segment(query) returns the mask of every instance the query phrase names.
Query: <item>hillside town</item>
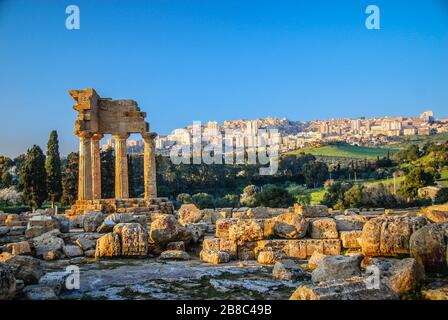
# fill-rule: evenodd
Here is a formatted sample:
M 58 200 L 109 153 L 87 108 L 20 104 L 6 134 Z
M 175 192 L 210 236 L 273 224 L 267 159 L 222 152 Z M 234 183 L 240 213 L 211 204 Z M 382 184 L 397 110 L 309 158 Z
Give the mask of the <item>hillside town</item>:
M 402 117 L 404 116 L 392 117 L 388 116 L 373 118 L 360 117 L 356 118 L 342 118 L 325 120 L 293 121 L 286 118 L 262 118 L 254 120 L 226 120 L 221 124 L 214 120 L 201 125 L 202 144 L 209 144 L 224 143 L 224 136 L 226 132 L 232 132 L 233 139 L 249 147 L 255 145 L 257 141 L 257 135 L 261 135 L 269 146 L 273 144 L 272 138 L 269 133 L 269 129 L 276 129 L 280 135 L 277 144 L 281 153 L 299 149 L 320 143 L 337 142 L 345 142 L 352 145 L 365 146 L 383 146 L 393 141 L 398 137 L 415 136 L 427 136 L 439 133 L 448 132 L 448 118 L 436 118 L 432 111 L 428 110 L 417 116 Z M 182 128 L 174 129 L 170 134 L 158 136 L 155 141 L 156 145 L 156 152 L 167 157 L 173 146 L 192 145 L 193 140 L 195 124 Z M 128 139 L 127 144 L 130 153 L 141 153 L 143 149 L 143 141 Z M 114 146 L 114 139 L 109 139 L 102 145 L 103 151 Z

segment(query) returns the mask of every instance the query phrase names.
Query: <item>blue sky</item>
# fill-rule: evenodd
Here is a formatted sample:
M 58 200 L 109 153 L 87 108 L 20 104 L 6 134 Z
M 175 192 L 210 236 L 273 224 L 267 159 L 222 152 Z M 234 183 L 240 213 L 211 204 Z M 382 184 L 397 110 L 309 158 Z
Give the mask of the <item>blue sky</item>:
M 343 0 L 295 1 L 231 0 L 73 1 L 39 0 L 0 0 L 0 154 L 14 156 L 25 151 L 33 144 L 45 145 L 51 129 L 58 129 L 62 154 L 77 150 L 77 138 L 72 134 L 75 115 L 67 90 L 94 87 L 102 97 L 135 99 L 147 114 L 152 130 L 165 134 L 178 127 L 183 127 L 197 120 L 250 119 L 269 116 L 303 120 L 344 117 L 418 114 L 427 109 L 433 109 L 437 116 L 448 117 L 448 0 L 384 1 Z M 81 12 L 81 30 L 70 31 L 65 28 L 65 7 L 70 4 L 78 5 Z M 367 30 L 364 25 L 366 17 L 365 8 L 370 4 L 378 5 L 381 11 L 381 30 Z

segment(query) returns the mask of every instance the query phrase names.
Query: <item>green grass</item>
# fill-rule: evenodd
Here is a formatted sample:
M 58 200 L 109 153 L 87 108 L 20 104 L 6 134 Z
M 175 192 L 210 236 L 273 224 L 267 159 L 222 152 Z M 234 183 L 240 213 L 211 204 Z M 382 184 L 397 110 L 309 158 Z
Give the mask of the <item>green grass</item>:
M 439 180 L 437 181 L 441 184 L 445 186 L 448 186 L 448 167 L 444 167 L 446 168 L 443 168 L 441 172 L 441 176 Z
M 428 142 L 441 143 L 446 143 L 448 140 L 448 132 L 443 132 L 445 133 L 439 133 L 434 135 L 426 136 L 408 136 L 398 137 L 397 136 L 396 141 L 390 143 L 389 146 L 395 148 L 400 149 L 405 148 L 410 144 L 415 144 L 421 146 Z
M 308 153 L 316 156 L 335 157 L 343 158 L 364 159 L 371 159 L 379 157 L 383 157 L 387 156 L 388 152 L 393 153 L 397 150 L 394 149 L 386 148 L 363 147 L 346 144 L 337 144 L 333 145 L 329 145 L 320 147 L 308 147 L 289 152 L 288 154 Z

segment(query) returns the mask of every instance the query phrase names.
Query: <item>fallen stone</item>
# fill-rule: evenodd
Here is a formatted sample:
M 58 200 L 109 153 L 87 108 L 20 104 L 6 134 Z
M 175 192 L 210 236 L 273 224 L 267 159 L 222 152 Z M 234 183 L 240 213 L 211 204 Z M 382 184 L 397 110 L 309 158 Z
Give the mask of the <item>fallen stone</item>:
M 430 224 L 414 232 L 410 238 L 410 254 L 419 264 L 423 266 L 426 272 L 435 273 L 439 272 L 444 273 L 448 273 L 448 254 L 447 252 L 448 248 L 447 244 L 448 230 L 448 223 L 444 223 Z
M 261 240 L 263 239 L 264 231 L 264 226 L 262 220 L 255 220 L 249 219 L 251 220 L 240 220 L 236 223 L 232 224 L 229 228 L 228 235 L 228 239 L 235 240 L 238 244 L 242 244 L 246 242 Z
M 306 234 L 308 227 L 308 223 L 303 216 L 293 213 L 288 212 L 280 215 L 276 217 L 274 230 L 276 235 L 282 238 L 291 239 L 296 239 L 303 238 Z
M 302 278 L 309 277 L 309 274 L 299 267 L 295 261 L 288 259 L 284 259 L 276 262 L 275 263 L 272 274 L 274 279 L 279 280 L 296 281 Z
M 202 250 L 200 253 L 200 259 L 205 262 L 213 264 L 218 264 L 225 263 L 229 262 L 230 258 L 229 254 L 227 252 L 219 251 Z
M 50 231 L 32 239 L 31 242 L 32 242 L 36 252 L 36 256 L 46 258 L 49 252 L 56 254 L 60 253 L 64 244 L 63 239 L 59 238 L 60 234 L 59 230 L 55 229 L 55 230 Z
M 377 288 L 367 286 L 369 279 L 361 277 L 355 277 L 353 278 L 341 281 L 331 281 L 314 284 L 299 286 L 289 299 L 292 300 L 394 300 L 398 299 L 395 293 L 389 288 L 385 286 L 381 286 Z
M 84 214 L 83 223 L 83 228 L 85 232 L 95 232 L 100 225 L 101 225 L 104 220 L 104 215 L 100 212 L 92 212 Z
M 185 243 L 182 241 L 177 241 L 175 242 L 171 242 L 167 244 L 167 250 L 174 250 L 185 251 Z
M 113 232 L 119 235 L 121 240 L 121 256 L 146 256 L 148 251 L 148 234 L 139 223 L 120 223 L 115 226 Z
M 26 299 L 31 300 L 55 300 L 58 298 L 57 297 L 54 291 L 51 287 L 42 286 L 38 285 L 29 285 L 23 289 L 23 293 Z
M 219 238 L 228 238 L 229 236 L 229 230 L 232 225 L 237 223 L 238 221 L 238 219 L 232 218 L 227 218 L 225 219 L 218 219 L 216 222 L 216 237 Z
M 121 247 L 120 238 L 118 234 L 112 232 L 104 235 L 97 240 L 95 255 L 96 258 L 107 257 L 116 257 L 121 255 Z
M 438 223 L 444 223 L 448 222 L 448 205 L 446 204 L 444 205 L 436 205 L 428 207 L 422 210 L 422 211 L 425 215 L 431 222 Z
M 168 250 L 162 252 L 159 258 L 163 260 L 188 260 L 190 259 L 190 255 L 186 252 L 181 250 Z
M 29 256 L 21 256 L 17 255 L 12 257 L 5 262 L 11 269 L 16 279 L 21 279 L 27 284 L 33 284 L 38 283 L 39 280 L 44 274 L 41 263 L 39 260 Z
M 312 272 L 312 281 L 316 283 L 328 281 L 349 279 L 349 278 L 361 275 L 360 267 L 360 263 L 362 259 L 362 255 L 357 255 L 353 256 L 328 256 L 323 259 L 319 264 L 317 268 Z
M 203 218 L 203 214 L 200 209 L 195 206 L 197 205 L 191 204 L 183 204 L 178 211 L 179 221 L 182 225 L 199 222 Z
M 334 218 L 339 232 L 344 231 L 362 230 L 364 225 L 369 220 L 366 216 L 351 215 L 345 216 L 347 215 L 338 215 L 334 217 Z
M 66 257 L 71 258 L 82 256 L 84 255 L 83 251 L 79 246 L 75 245 L 64 245 L 62 250 Z
M 6 267 L 4 265 L 0 264 L 0 300 L 8 300 L 13 299 L 16 293 L 16 280 L 14 276 L 13 272 Z
M 271 249 L 273 248 L 268 248 L 259 252 L 257 258 L 258 263 L 265 265 L 273 265 L 278 261 L 286 257 L 285 256 L 285 255 L 278 251 L 275 251 Z
M 373 256 L 396 256 L 402 254 L 409 254 L 409 241 L 412 234 L 427 223 L 426 219 L 422 217 L 413 218 L 405 216 L 381 216 L 381 217 L 370 219 L 365 225 L 363 229 L 362 234 L 359 240 L 364 255 Z
M 62 290 L 65 289 L 66 284 L 66 280 L 70 274 L 69 272 L 49 272 L 42 276 L 39 281 L 39 285 L 43 287 L 48 287 L 52 288 L 56 295 L 59 295 Z
M 92 250 L 90 249 L 95 249 L 96 243 L 96 241 L 89 239 L 88 239 L 84 237 L 79 237 L 75 242 L 75 244 L 79 246 L 83 251 Z
M 310 221 L 310 237 L 314 239 L 337 239 L 339 235 L 338 232 L 336 223 L 333 218 L 315 218 Z
M 308 261 L 308 267 L 311 271 L 312 270 L 316 269 L 323 260 L 323 259 L 328 256 L 323 254 L 316 251 L 312 254 L 312 255 Z
M 149 234 L 149 238 L 156 244 L 160 246 L 166 246 L 167 243 L 175 241 L 183 240 L 182 238 L 186 233 L 186 229 L 178 222 L 174 216 L 170 215 L 158 215 L 156 219 L 152 222 Z
M 308 218 L 327 217 L 328 217 L 328 207 L 323 205 L 303 206 L 302 206 L 298 204 L 294 204 L 294 213 L 301 215 L 304 217 Z
M 340 234 L 340 238 L 342 242 L 342 246 L 347 249 L 356 249 L 361 248 L 359 241 L 359 239 L 362 235 L 362 231 L 358 230 L 355 230 L 351 231 L 341 231 Z
M 23 242 L 11 243 L 6 245 L 6 249 L 7 251 L 12 253 L 12 255 L 24 255 L 31 254 L 31 249 L 29 244 L 28 241 L 21 241 Z

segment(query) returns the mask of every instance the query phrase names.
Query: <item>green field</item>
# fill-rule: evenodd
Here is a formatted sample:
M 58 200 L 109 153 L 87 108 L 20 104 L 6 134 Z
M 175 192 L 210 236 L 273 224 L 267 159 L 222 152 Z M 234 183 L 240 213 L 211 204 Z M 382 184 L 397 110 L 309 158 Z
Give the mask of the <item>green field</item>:
M 410 144 L 415 144 L 421 146 L 422 146 L 426 143 L 430 142 L 439 143 L 446 143 L 448 140 L 448 132 L 444 132 L 446 133 L 440 133 L 428 136 L 406 136 L 398 137 L 397 136 L 396 141 L 390 143 L 389 145 L 394 148 L 400 149 L 405 148 Z
M 394 149 L 382 148 L 365 147 L 355 146 L 347 144 L 337 144 L 333 145 L 329 145 L 320 147 L 309 147 L 293 151 L 286 153 L 289 154 L 308 153 L 316 156 L 333 157 L 345 158 L 360 159 L 371 159 L 379 157 L 383 157 L 387 156 L 388 152 L 393 153 L 397 150 Z
M 439 179 L 439 183 L 445 186 L 448 186 L 448 167 L 446 167 L 442 170 L 441 174 L 441 178 Z

